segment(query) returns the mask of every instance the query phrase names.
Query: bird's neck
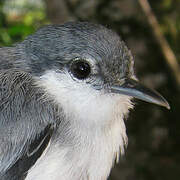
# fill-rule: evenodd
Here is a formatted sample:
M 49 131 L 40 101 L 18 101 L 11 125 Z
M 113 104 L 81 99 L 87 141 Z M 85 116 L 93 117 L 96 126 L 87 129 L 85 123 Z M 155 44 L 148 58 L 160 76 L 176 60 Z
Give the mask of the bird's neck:
M 37 179 L 66 180 L 72 179 L 75 180 L 105 180 L 108 176 L 115 159 L 119 157 L 119 151 L 122 155 L 124 151 L 124 147 L 127 143 L 126 129 L 124 122 L 124 117 L 132 107 L 130 99 L 126 96 L 106 95 L 108 94 L 96 90 L 87 84 L 77 84 L 66 74 L 60 78 L 58 78 L 56 73 L 49 72 L 41 77 L 37 84 L 45 89 L 49 98 L 53 99 L 54 103 L 62 110 L 59 114 L 61 120 L 56 133 L 56 137 L 52 140 L 48 150 L 41 159 L 37 162 L 35 166 L 30 172 L 28 176 L 33 178 L 26 179 L 29 180 Z M 39 171 L 46 172 L 39 175 Z M 38 178 L 34 175 L 38 174 Z
M 93 126 L 83 125 L 84 122 L 88 123 L 86 117 L 83 123 L 76 119 L 72 122 L 68 123 L 68 119 L 66 119 L 64 125 L 62 121 L 62 123 L 58 131 L 59 131 L 57 136 L 51 143 L 48 150 L 32 169 L 29 174 L 27 180 L 37 179 L 39 180 L 44 179 L 59 180 L 57 179 L 66 180 L 72 179 L 77 180 L 102 180 L 107 179 L 108 176 L 115 160 L 118 160 L 119 156 L 119 153 L 124 153 L 124 147 L 127 143 L 127 139 L 125 126 L 123 118 L 124 118 L 124 113 L 119 113 L 119 108 L 118 103 L 112 110 L 111 115 L 105 114 L 103 115 L 111 119 L 104 119 L 105 123 L 97 123 Z M 39 175 L 40 170 L 45 173 Z M 57 139 L 59 136 L 62 139 Z M 96 117 L 90 116 L 94 119 Z M 39 176 L 36 177 L 35 174 Z M 94 122 L 95 119 L 92 120 Z M 98 121 L 100 119 L 96 119 Z
M 16 46 L 10 47 L 4 47 L 0 48 L 0 70 L 18 69 L 21 71 L 23 71 L 28 72 L 27 61 L 29 57 L 26 56 L 26 54 L 24 44 L 19 43 L 21 44 L 16 44 Z

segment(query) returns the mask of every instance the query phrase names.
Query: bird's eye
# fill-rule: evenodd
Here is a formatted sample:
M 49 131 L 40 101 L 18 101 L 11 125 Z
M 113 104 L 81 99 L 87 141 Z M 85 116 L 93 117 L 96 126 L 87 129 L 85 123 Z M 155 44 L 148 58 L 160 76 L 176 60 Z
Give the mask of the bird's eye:
M 89 63 L 85 62 L 87 61 L 81 60 L 77 60 L 73 62 L 70 67 L 70 70 L 74 77 L 76 77 L 76 78 L 81 80 L 86 78 L 90 75 L 91 71 L 91 67 L 90 67 Z

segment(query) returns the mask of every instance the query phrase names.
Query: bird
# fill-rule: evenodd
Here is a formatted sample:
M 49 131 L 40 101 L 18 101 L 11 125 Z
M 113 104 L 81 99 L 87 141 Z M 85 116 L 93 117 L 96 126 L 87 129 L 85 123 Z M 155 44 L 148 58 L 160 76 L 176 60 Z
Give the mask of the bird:
M 128 142 L 125 125 L 124 121 L 129 112 L 134 106 L 133 98 L 156 104 L 165 107 L 169 109 L 170 107 L 164 97 L 154 90 L 150 89 L 139 82 L 134 72 L 134 58 L 124 42 L 118 34 L 105 26 L 88 22 L 68 22 L 58 25 L 47 25 L 42 27 L 33 34 L 30 35 L 21 42 L 15 44 L 10 47 L 0 47 L 0 54 L 0 159 L 0 180 L 103 180 L 107 179 L 115 162 L 118 162 L 119 156 L 123 155 Z

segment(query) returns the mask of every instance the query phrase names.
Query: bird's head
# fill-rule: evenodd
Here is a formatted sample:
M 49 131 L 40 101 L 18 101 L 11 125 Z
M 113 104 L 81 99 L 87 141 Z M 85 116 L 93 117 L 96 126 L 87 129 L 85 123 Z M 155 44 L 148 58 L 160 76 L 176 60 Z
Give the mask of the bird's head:
M 37 31 L 34 35 L 28 37 L 22 44 L 25 49 L 26 55 L 28 60 L 24 63 L 24 68 L 36 78 L 39 85 L 44 87 L 50 96 L 62 105 L 67 113 L 71 110 L 72 112 L 77 112 L 80 114 L 86 114 L 86 120 L 90 116 L 103 118 L 107 109 L 112 109 L 114 103 L 117 104 L 122 114 L 127 114 L 128 109 L 132 107 L 130 102 L 131 96 L 148 102 L 153 103 L 169 108 L 167 101 L 162 96 L 156 92 L 147 88 L 138 82 L 135 77 L 133 67 L 134 61 L 132 56 L 125 44 L 116 33 L 100 25 L 96 25 L 84 22 L 75 23 L 71 22 L 63 25 L 46 26 Z M 97 109 L 99 109 L 98 114 L 97 116 Z

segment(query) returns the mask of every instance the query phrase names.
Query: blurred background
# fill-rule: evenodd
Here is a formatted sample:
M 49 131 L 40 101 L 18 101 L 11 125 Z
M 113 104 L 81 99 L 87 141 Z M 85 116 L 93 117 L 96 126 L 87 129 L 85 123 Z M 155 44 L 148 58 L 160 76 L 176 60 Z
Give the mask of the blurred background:
M 109 179 L 110 180 L 167 180 L 171 179 L 176 180 L 180 180 L 180 117 L 180 72 L 179 68 L 180 58 L 180 0 L 85 0 L 0 0 L 0 46 L 10 46 L 14 43 L 21 41 L 27 36 L 43 25 L 52 23 L 59 24 L 69 21 L 89 21 L 102 24 L 113 29 L 121 36 L 133 53 L 135 60 L 135 66 L 137 77 L 146 85 L 159 91 L 169 102 L 171 106 L 171 111 L 161 107 L 143 102 L 135 100 L 136 106 L 131 112 L 126 123 L 129 140 L 129 144 L 124 156 L 120 158 L 120 162 L 114 168 Z

